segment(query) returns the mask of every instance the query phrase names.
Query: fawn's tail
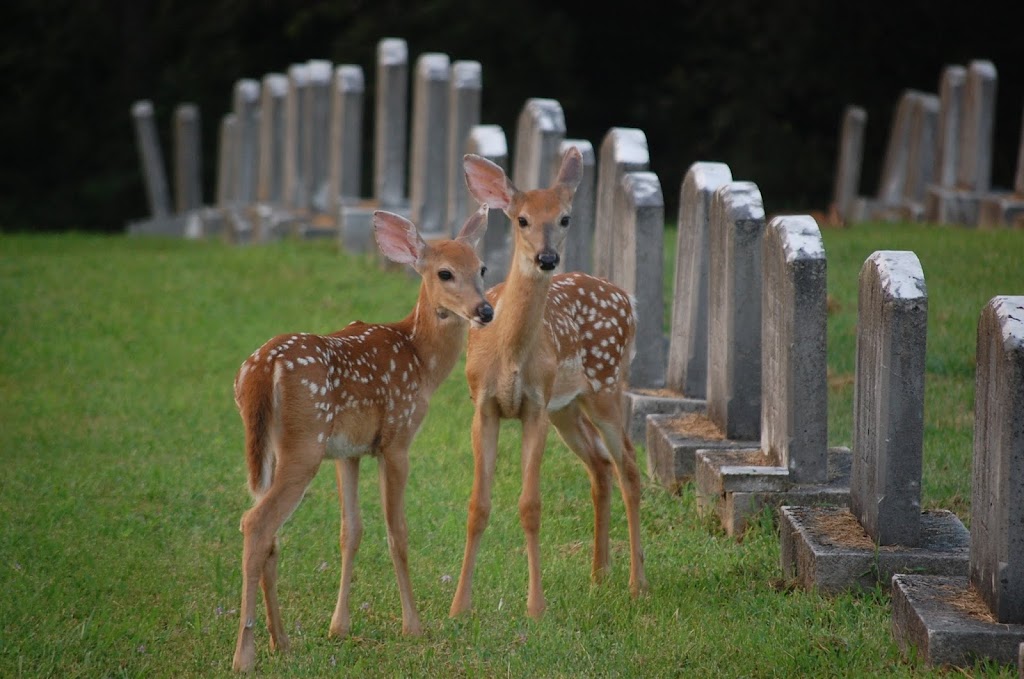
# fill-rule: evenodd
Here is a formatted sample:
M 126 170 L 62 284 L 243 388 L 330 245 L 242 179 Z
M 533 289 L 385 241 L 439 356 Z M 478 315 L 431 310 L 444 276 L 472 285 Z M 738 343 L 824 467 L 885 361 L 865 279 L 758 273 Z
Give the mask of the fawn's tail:
M 249 489 L 254 498 L 259 498 L 268 490 L 273 480 L 276 457 L 271 443 L 270 430 L 273 414 L 275 379 L 271 371 L 253 370 L 246 373 L 240 373 L 235 385 L 235 399 L 245 427 L 245 442 Z

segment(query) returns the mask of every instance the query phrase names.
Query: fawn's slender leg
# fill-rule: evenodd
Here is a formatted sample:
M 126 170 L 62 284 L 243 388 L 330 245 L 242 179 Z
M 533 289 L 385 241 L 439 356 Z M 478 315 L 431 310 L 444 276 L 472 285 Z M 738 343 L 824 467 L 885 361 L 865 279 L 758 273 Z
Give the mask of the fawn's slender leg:
M 351 626 L 349 600 L 355 557 L 360 545 L 363 529 L 358 501 L 359 458 L 347 458 L 336 461 L 336 474 L 341 512 L 340 547 L 341 553 L 341 579 L 338 598 L 329 629 L 329 635 L 333 637 L 344 637 L 348 635 Z
M 272 649 L 279 651 L 287 651 L 290 643 L 284 629 L 276 588 L 279 550 L 277 537 L 274 535 L 263 569 L 261 581 L 267 616 L 267 625 L 270 635 L 270 644 Z
M 495 466 L 500 421 L 496 413 L 489 409 L 477 408 L 474 414 L 472 426 L 472 443 L 474 454 L 474 481 L 469 506 L 467 526 L 467 537 L 462 568 L 450 611 L 452 617 L 470 610 L 472 606 L 472 581 L 476 558 L 482 534 L 487 525 L 491 509 L 491 492 Z
M 561 410 L 549 413 L 551 421 L 568 447 L 581 459 L 587 468 L 591 483 L 591 493 L 594 510 L 594 536 L 592 570 L 592 579 L 596 582 L 603 580 L 610 568 L 609 530 L 610 516 L 611 459 L 598 432 L 585 416 L 577 403 L 573 402 Z
M 539 619 L 546 607 L 541 580 L 539 535 L 541 519 L 541 504 L 539 484 L 540 470 L 549 424 L 548 416 L 545 409 L 541 408 L 525 413 L 522 419 L 522 473 L 523 481 L 519 504 L 520 521 L 525 534 L 529 576 L 527 610 L 529 616 Z
M 640 534 L 640 522 L 639 511 L 642 488 L 641 479 L 636 460 L 636 454 L 623 423 L 623 416 L 620 393 L 615 392 L 603 392 L 592 399 L 593 410 L 589 413 L 601 434 L 615 467 L 626 512 L 628 526 L 630 547 L 630 578 L 629 583 L 631 594 L 635 597 L 647 591 L 648 585 L 645 575 L 643 562 L 644 558 Z
M 240 613 L 239 631 L 233 665 L 236 670 L 247 671 L 253 668 L 255 654 L 253 629 L 255 613 L 257 587 L 264 575 L 267 561 L 274 552 L 275 565 L 270 566 L 273 572 L 270 584 L 276 576 L 276 550 L 274 543 L 277 531 L 298 505 L 317 468 L 319 463 L 300 468 L 292 467 L 289 474 L 276 476 L 269 490 L 242 518 L 243 546 L 243 592 Z M 268 617 L 276 615 L 278 619 L 276 623 L 271 622 L 271 633 L 277 635 L 271 640 L 274 648 L 285 649 L 288 643 L 281 624 L 274 594 L 272 606 L 268 604 Z
M 387 527 L 389 549 L 394 567 L 399 590 L 403 616 L 403 634 L 418 636 L 422 633 L 420 620 L 416 608 L 408 568 L 408 532 L 405 513 L 404 496 L 408 476 L 409 466 L 407 454 L 407 442 L 381 454 L 379 461 L 379 483 L 384 516 Z

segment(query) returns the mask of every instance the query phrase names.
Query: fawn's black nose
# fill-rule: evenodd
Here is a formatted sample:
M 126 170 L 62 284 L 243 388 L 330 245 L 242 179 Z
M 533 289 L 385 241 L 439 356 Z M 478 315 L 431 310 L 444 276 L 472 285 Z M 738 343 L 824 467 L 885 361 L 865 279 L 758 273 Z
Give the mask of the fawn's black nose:
M 551 250 L 545 250 L 537 254 L 536 259 L 541 269 L 547 271 L 555 269 L 559 263 L 560 259 L 558 253 Z
M 480 321 L 485 324 L 493 320 L 494 314 L 492 305 L 486 302 L 485 302 L 477 307 L 477 315 Z

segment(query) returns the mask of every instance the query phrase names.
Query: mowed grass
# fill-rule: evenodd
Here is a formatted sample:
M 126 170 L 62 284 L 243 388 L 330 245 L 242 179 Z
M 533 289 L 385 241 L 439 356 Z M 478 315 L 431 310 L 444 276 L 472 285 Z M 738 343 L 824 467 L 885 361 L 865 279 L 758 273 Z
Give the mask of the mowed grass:
M 241 425 L 230 391 L 236 368 L 249 353 L 272 335 L 290 331 L 330 332 L 353 320 L 388 321 L 403 317 L 414 304 L 417 282 L 402 272 L 382 270 L 373 258 L 341 255 L 330 243 L 281 243 L 258 247 L 72 234 L 40 237 L 0 235 L 0 519 L 0 677 L 201 677 L 228 675 L 238 623 L 241 541 L 237 521 L 248 506 Z M 526 562 L 517 509 L 519 488 L 518 429 L 512 422 L 503 426 L 490 525 L 483 537 L 471 615 L 451 621 L 447 615 L 461 563 L 472 466 L 469 426 L 472 410 L 460 362 L 436 396 L 412 451 L 408 497 L 411 576 L 426 634 L 418 638 L 402 637 L 399 601 L 385 538 L 373 458 L 363 460 L 360 492 L 365 530 L 353 587 L 353 635 L 342 642 L 326 638 L 339 580 L 339 516 L 333 470 L 324 468 L 281 533 L 280 597 L 293 652 L 270 654 L 262 612 L 257 623 L 257 671 L 261 676 L 402 676 L 533 677 L 622 676 L 942 676 L 901 655 L 891 635 L 888 597 L 882 592 L 828 598 L 789 588 L 780 578 L 776 529 L 766 514 L 738 541 L 696 515 L 692 486 L 675 496 L 650 483 L 645 487 L 642 517 L 650 595 L 639 600 L 629 598 L 625 518 L 617 495 L 612 506 L 613 573 L 607 583 L 595 587 L 589 580 L 592 521 L 589 484 L 582 467 L 552 432 L 543 467 L 542 567 L 549 610 L 539 622 L 525 616 Z M 930 295 L 924 477 L 924 505 L 951 508 L 968 522 L 976 323 L 982 305 L 995 294 L 1024 294 L 1024 233 L 885 225 L 823 232 L 829 261 L 830 440 L 849 446 L 858 272 L 865 258 L 876 249 L 913 249 L 921 258 Z M 969 671 L 976 676 L 1015 676 L 1017 671 L 981 663 Z

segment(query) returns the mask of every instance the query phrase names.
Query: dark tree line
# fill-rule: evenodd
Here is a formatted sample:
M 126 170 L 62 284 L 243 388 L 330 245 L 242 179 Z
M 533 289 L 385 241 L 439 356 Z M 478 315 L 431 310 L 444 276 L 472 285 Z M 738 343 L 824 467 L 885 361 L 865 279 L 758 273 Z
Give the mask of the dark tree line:
M 719 0 L 663 2 L 636 0 L 610 6 L 578 0 L 420 0 L 273 1 L 269 0 L 50 0 L 7 0 L 0 24 L 0 129 L 3 153 L 0 171 L 0 230 L 118 230 L 147 212 L 128 108 L 135 99 L 150 99 L 155 104 L 166 162 L 170 163 L 170 123 L 174 106 L 185 101 L 199 104 L 203 123 L 205 197 L 213 196 L 218 119 L 229 109 L 233 83 L 313 58 L 362 65 L 367 83 L 367 122 L 371 113 L 376 44 L 383 37 L 402 37 L 409 43 L 410 63 L 423 51 L 480 61 L 483 68 L 483 122 L 502 125 L 511 140 L 516 118 L 526 98 L 551 97 L 562 103 L 570 137 L 588 139 L 597 147 L 610 126 L 638 127 L 648 135 L 653 169 L 662 181 L 668 219 L 674 220 L 680 181 L 690 163 L 701 159 L 728 162 L 736 178 L 757 182 L 769 212 L 825 208 L 831 195 L 838 129 L 844 105 L 855 103 L 869 112 L 861 192 L 874 193 L 892 112 L 901 91 L 909 87 L 935 92 L 944 65 L 989 58 L 999 71 L 994 184 L 1012 185 L 1024 100 L 1024 50 L 1012 3 L 971 3 L 921 0 L 840 2 Z

